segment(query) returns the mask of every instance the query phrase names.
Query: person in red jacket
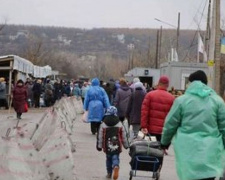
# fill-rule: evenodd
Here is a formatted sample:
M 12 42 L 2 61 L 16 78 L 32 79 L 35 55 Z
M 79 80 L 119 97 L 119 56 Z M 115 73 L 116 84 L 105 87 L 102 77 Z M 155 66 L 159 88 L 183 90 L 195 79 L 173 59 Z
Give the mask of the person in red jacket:
M 23 112 L 26 112 L 25 105 L 27 102 L 27 91 L 26 86 L 25 86 L 23 81 L 21 79 L 17 81 L 16 86 L 13 90 L 12 94 L 13 96 L 13 106 L 17 114 L 17 119 L 21 119 L 21 116 Z
M 161 141 L 161 136 L 164 124 L 165 119 L 168 113 L 169 112 L 175 98 L 175 97 L 168 92 L 167 93 L 167 89 L 169 86 L 169 78 L 166 76 L 161 76 L 158 83 L 157 89 L 148 93 L 147 94 L 144 99 L 142 104 L 141 111 L 141 131 L 145 134 L 151 134 L 151 136 L 155 136 L 157 140 L 157 141 Z

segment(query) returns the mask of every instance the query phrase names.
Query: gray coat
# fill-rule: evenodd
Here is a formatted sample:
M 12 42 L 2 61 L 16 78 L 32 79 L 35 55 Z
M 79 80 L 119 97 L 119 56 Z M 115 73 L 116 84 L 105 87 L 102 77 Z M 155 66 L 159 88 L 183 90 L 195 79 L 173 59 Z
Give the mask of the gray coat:
M 127 113 L 126 117 L 127 115 L 130 124 L 140 124 L 141 118 L 141 109 L 142 103 L 146 94 L 145 90 L 143 90 L 140 86 L 138 89 L 137 87 L 133 93 L 132 94 L 129 102 L 128 104 Z
M 6 84 L 4 82 L 0 82 L 0 99 L 6 99 Z
M 132 89 L 128 86 L 122 86 L 117 90 L 114 102 L 114 105 L 117 107 L 118 111 L 118 117 L 125 117 L 127 109 L 128 104 L 132 93 Z

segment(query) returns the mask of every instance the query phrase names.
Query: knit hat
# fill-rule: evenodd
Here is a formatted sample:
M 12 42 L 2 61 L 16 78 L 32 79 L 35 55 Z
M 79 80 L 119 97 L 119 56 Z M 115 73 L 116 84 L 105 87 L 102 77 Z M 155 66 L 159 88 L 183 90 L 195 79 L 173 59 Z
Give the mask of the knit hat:
M 5 80 L 5 78 L 1 77 L 0 80 L 0 82 L 4 82 Z
M 136 77 L 136 78 L 133 79 L 133 83 L 141 82 L 140 81 L 140 79 Z
M 105 114 L 106 115 L 112 115 L 117 116 L 117 108 L 114 106 L 110 106 L 107 110 Z
M 205 84 L 207 85 L 207 77 L 204 71 L 200 70 L 199 70 L 195 72 L 191 74 L 190 73 L 189 80 L 191 82 L 196 81 L 200 81 Z
M 135 89 L 138 88 L 143 88 L 143 83 L 141 82 L 136 82 L 134 85 Z
M 166 76 L 161 76 L 159 80 L 159 83 L 164 84 L 169 84 L 169 78 Z

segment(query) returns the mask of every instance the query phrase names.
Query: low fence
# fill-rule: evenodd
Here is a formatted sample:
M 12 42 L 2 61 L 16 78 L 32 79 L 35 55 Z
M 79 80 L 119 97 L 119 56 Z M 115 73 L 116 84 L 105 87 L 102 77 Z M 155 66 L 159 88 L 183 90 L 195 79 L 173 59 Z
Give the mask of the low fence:
M 77 118 L 77 114 L 83 112 L 82 100 L 78 100 L 74 97 L 69 97 L 67 98 L 62 98 L 60 101 L 56 102 L 54 106 L 46 110 L 46 111 L 40 120 L 36 123 L 28 123 L 21 126 L 17 124 L 16 128 L 9 128 L 5 137 L 0 137 L 0 180 L 51 180 L 56 179 L 75 180 L 75 171 L 73 155 L 71 154 L 75 152 L 75 144 L 73 143 L 71 138 L 74 134 L 73 126 Z

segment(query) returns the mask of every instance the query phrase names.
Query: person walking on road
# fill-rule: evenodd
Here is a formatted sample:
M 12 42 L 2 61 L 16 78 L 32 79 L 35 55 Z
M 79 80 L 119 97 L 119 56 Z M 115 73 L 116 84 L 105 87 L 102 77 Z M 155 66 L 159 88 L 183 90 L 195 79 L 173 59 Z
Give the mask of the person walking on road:
M 81 89 L 81 94 L 82 102 L 84 105 L 84 100 L 87 92 L 89 88 L 89 83 L 88 82 L 84 82 L 84 83 Z
M 25 107 L 27 103 L 27 90 L 25 86 L 23 81 L 22 80 L 18 80 L 16 84 L 16 86 L 13 90 L 12 92 L 13 100 L 13 106 L 17 114 L 17 119 L 21 119 L 21 117 L 22 113 L 27 112 L 27 109 L 25 109 L 29 107 Z
M 123 122 L 125 119 L 127 109 L 130 98 L 132 93 L 132 89 L 128 86 L 126 80 L 122 78 L 121 78 L 119 82 L 120 86 L 116 93 L 116 95 L 114 101 L 114 105 L 118 110 L 118 115 L 119 119 Z
M 93 135 L 97 133 L 100 125 L 106 109 L 110 106 L 109 100 L 107 95 L 105 91 L 101 86 L 100 88 L 100 82 L 98 78 L 93 78 L 95 79 L 92 79 L 91 85 L 88 90 L 85 97 L 84 104 L 84 110 L 89 112 L 88 113 L 87 122 L 91 123 L 91 131 Z
M 173 137 L 173 146 L 175 151 L 176 165 L 179 179 L 184 180 L 213 180 L 217 177 L 222 176 L 224 164 L 225 134 L 225 105 L 223 99 L 217 95 L 214 90 L 207 86 L 207 77 L 204 71 L 198 70 L 189 76 L 190 85 L 188 87 L 184 95 L 177 97 L 166 119 L 161 142 L 163 149 L 167 149 L 169 146 Z
M 112 176 L 114 180 L 117 180 L 119 176 L 119 168 L 120 160 L 119 156 L 122 151 L 122 144 L 126 150 L 128 147 L 128 142 L 125 129 L 124 127 L 117 116 L 117 111 L 116 107 L 112 106 L 110 106 L 107 110 L 107 111 L 103 119 L 103 121 L 100 127 L 99 132 L 97 138 L 97 150 L 99 151 L 103 150 L 106 154 L 106 164 L 107 174 L 106 178 L 112 179 L 111 178 Z
M 167 93 L 167 89 L 169 86 L 169 78 L 166 76 L 161 76 L 158 83 L 157 89 L 149 92 L 145 97 L 141 108 L 141 129 L 144 134 L 148 134 L 149 132 L 152 136 L 156 136 L 157 141 L 160 141 L 165 119 L 172 105 L 175 98 L 175 97 L 168 92 Z
M 37 79 L 35 83 L 34 84 L 33 89 L 32 87 L 33 94 L 34 98 L 33 96 L 34 100 L 34 106 L 35 108 L 39 108 L 40 106 L 40 98 L 42 91 L 42 80 L 41 79 Z
M 132 125 L 133 129 L 134 136 L 138 136 L 137 135 L 140 129 L 141 115 L 141 109 L 142 103 L 146 94 L 145 90 L 143 88 L 143 84 L 140 82 L 136 82 L 134 85 L 134 90 L 131 96 L 130 101 L 129 101 L 127 110 L 126 114 L 129 124 Z
M 6 85 L 5 78 L 1 77 L 0 80 L 0 107 L 4 106 L 6 110 L 7 109 L 9 108 L 7 100 L 7 90 Z
M 77 100 L 80 100 L 82 95 L 81 92 L 81 87 L 80 89 L 79 84 L 76 83 L 75 85 L 74 83 L 73 96 L 75 96 Z

